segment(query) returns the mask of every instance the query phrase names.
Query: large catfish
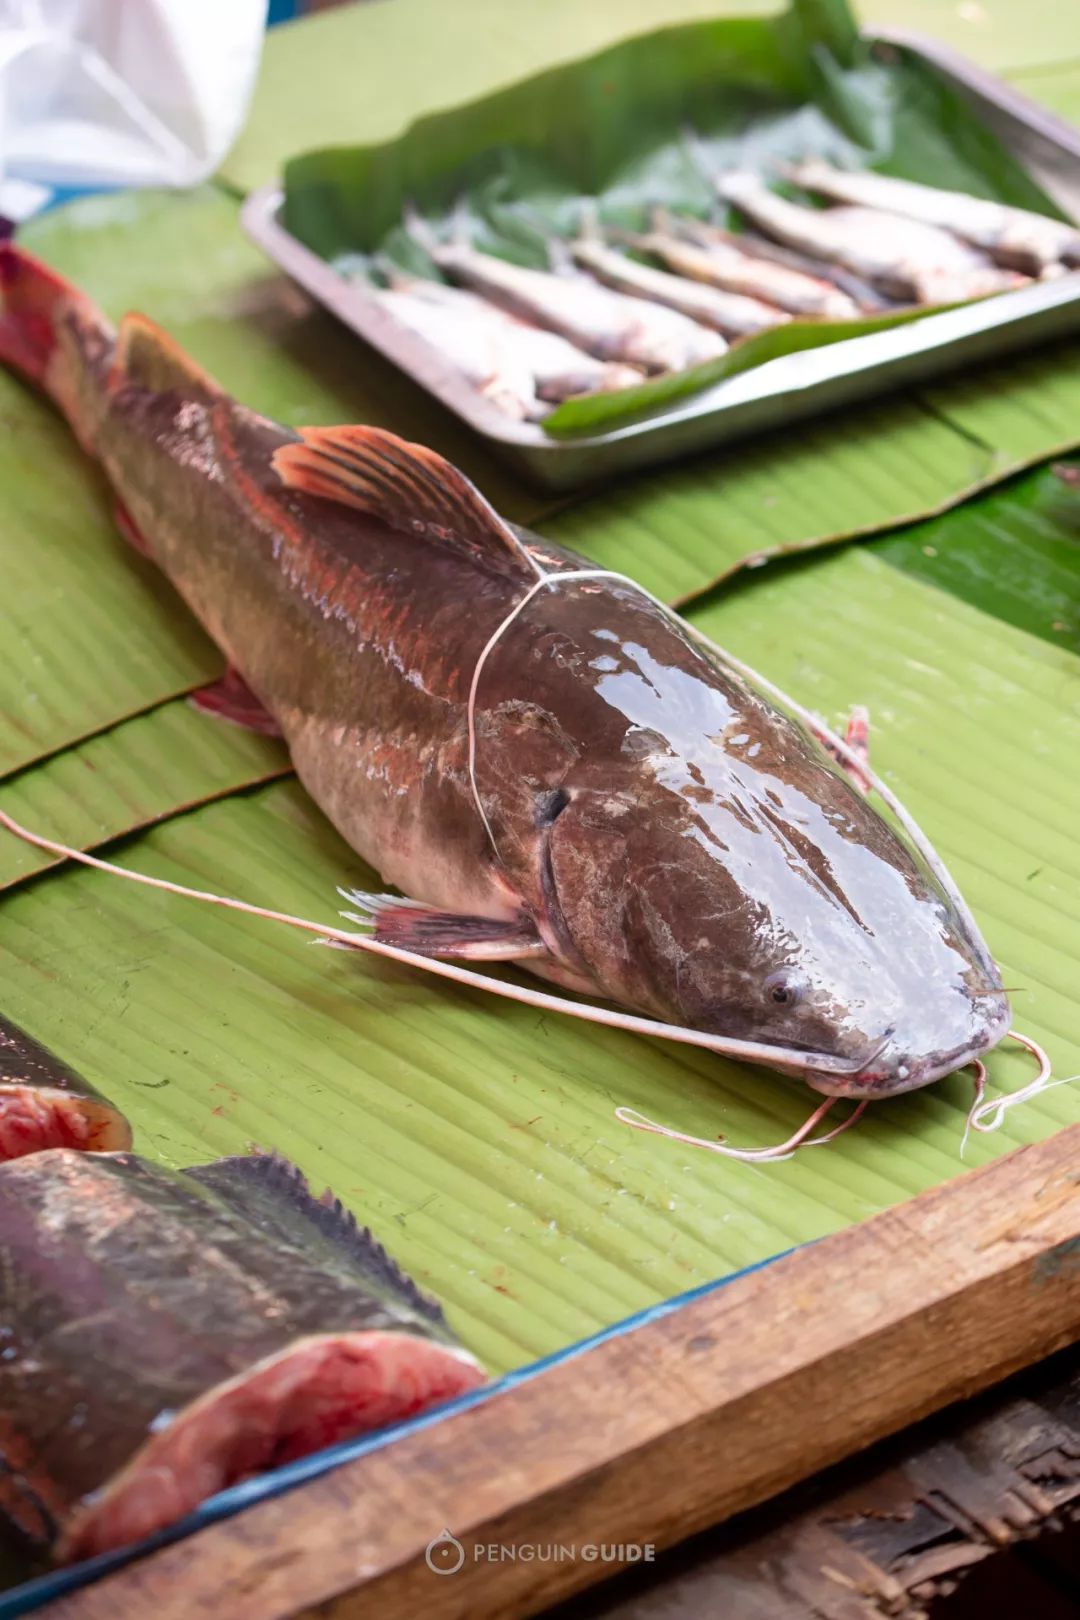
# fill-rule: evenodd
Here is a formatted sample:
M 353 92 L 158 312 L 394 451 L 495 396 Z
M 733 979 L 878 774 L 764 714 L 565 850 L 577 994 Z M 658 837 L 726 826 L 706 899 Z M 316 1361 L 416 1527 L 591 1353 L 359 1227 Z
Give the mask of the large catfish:
M 520 961 L 557 983 L 717 1038 L 714 1045 L 802 1077 L 824 1093 L 874 1098 L 926 1084 L 968 1062 L 1004 1035 L 1010 1015 L 997 970 L 956 890 L 875 811 L 814 738 L 629 580 L 581 575 L 582 559 L 502 520 L 458 471 L 431 451 L 362 425 L 289 430 L 236 404 L 149 320 L 129 314 L 116 333 L 85 298 L 16 248 L 3 251 L 0 354 L 51 394 L 116 491 L 124 527 L 164 570 L 285 737 L 302 783 L 353 847 L 411 901 L 376 906 L 376 937 L 422 954 Z

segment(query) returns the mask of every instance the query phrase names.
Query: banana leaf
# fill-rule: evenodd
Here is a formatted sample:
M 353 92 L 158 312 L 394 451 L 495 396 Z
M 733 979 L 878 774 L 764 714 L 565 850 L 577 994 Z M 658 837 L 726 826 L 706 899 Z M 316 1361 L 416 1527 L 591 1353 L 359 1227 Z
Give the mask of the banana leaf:
M 184 701 L 174 701 L 116 726 L 0 782 L 0 809 L 35 832 L 85 851 L 197 805 L 290 772 L 291 766 L 283 744 L 196 711 Z M 55 865 L 63 858 L 6 836 L 0 843 L 0 891 Z
M 1080 342 L 979 368 L 935 391 L 833 417 L 797 432 L 783 432 L 710 458 L 649 474 L 604 495 L 582 501 L 545 521 L 544 532 L 611 568 L 630 573 L 655 592 L 682 605 L 739 571 L 781 556 L 882 531 L 881 512 L 891 510 L 895 526 L 940 515 L 1040 459 L 1076 448 L 1080 421 Z
M 612 1114 L 623 1103 L 685 1130 L 749 1145 L 779 1140 L 807 1113 L 807 1092 L 775 1075 L 449 987 L 413 970 L 311 947 L 289 930 L 127 885 L 105 874 L 65 869 L 20 886 L 4 899 L 0 952 L 7 1012 L 57 1049 L 76 1054 L 88 1077 L 129 1111 L 141 1149 L 174 1165 L 264 1141 L 295 1157 L 319 1186 L 329 1183 L 449 1305 L 456 1328 L 494 1370 L 520 1364 L 653 1301 L 844 1225 L 956 1174 L 970 1083 L 964 1075 L 873 1109 L 863 1125 L 830 1147 L 772 1167 L 736 1164 L 627 1130 Z M 1047 1044 L 1059 1076 L 1080 1068 L 1073 993 L 1080 962 L 1080 872 L 1074 834 L 1080 775 L 1080 718 L 1061 709 L 1061 694 L 1080 668 L 1074 655 L 987 615 L 857 547 L 756 575 L 699 613 L 701 625 L 831 719 L 864 700 L 876 716 L 876 761 L 950 861 L 1014 987 L 1017 1024 Z M 136 868 L 332 921 L 336 884 L 375 881 L 292 781 L 204 807 L 134 839 L 118 857 Z M 1000 1134 L 970 1140 L 965 1163 L 974 1164 L 1080 1117 L 1080 1087 L 1065 1086 L 1010 1114 Z M 1003 1047 L 990 1058 L 992 1084 L 1013 1087 L 1029 1077 L 1027 1062 Z
M 777 161 L 816 152 L 846 166 L 865 167 L 1059 215 L 1055 205 L 998 139 L 979 123 L 961 97 L 915 57 L 892 48 L 880 54 L 859 39 L 846 0 L 794 0 L 789 10 L 773 17 L 725 18 L 659 29 L 452 110 L 420 120 L 396 140 L 368 146 L 327 148 L 298 155 L 285 164 L 284 222 L 295 237 L 352 276 L 369 272 L 380 254 L 428 275 L 438 275 L 416 234 L 400 224 L 407 204 L 417 205 L 437 235 L 465 231 L 476 246 L 518 263 L 547 268 L 552 240 L 571 238 L 580 227 L 585 200 L 595 198 L 600 223 L 642 230 L 653 204 L 737 224 L 717 202 L 709 176 L 724 167 L 750 167 L 771 175 Z M 767 358 L 866 332 L 911 316 L 901 313 L 849 323 L 798 322 L 738 343 L 724 359 L 618 393 L 566 401 L 546 419 L 545 428 L 556 437 L 591 431 L 652 409 Z
M 580 0 L 545 0 L 543 5 L 500 6 L 494 24 L 492 0 L 455 0 L 452 26 L 447 26 L 446 0 L 396 0 L 389 6 L 346 6 L 321 10 L 298 27 L 272 30 L 266 39 L 255 96 L 244 130 L 222 166 L 221 178 L 242 193 L 276 180 L 288 158 L 306 149 L 384 141 L 436 107 L 455 106 L 517 81 L 525 71 L 538 72 L 610 46 L 616 38 L 643 34 L 660 26 L 729 14 L 761 14 L 776 9 L 777 0 L 620 0 L 620 4 L 582 4 Z M 868 0 L 858 8 L 867 27 L 889 26 L 926 33 L 1022 85 L 1028 94 L 1074 119 L 1080 100 L 1080 9 L 1057 0 L 990 0 L 978 11 L 942 0 Z M 363 65 L 363 93 L 358 93 L 358 63 Z
M 1034 635 L 1080 654 L 1080 492 L 1066 486 L 1050 467 L 1041 467 L 986 493 L 947 516 L 932 519 L 874 544 L 875 555 Z

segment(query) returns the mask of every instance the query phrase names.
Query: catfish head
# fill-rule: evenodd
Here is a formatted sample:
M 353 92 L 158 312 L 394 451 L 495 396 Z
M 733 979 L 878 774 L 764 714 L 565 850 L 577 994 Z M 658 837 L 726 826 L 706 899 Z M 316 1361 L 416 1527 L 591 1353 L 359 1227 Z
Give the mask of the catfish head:
M 535 796 L 531 843 L 536 921 L 554 962 L 550 975 L 659 1019 L 760 1048 L 734 1052 L 797 1075 L 825 1094 L 878 1097 L 926 1086 L 999 1042 L 1009 1027 L 1009 1008 L 990 953 L 919 855 L 869 803 L 809 732 L 700 650 L 667 620 L 616 640 L 606 634 L 576 726 L 582 745 L 571 754 L 533 714 L 528 730 L 561 759 Z

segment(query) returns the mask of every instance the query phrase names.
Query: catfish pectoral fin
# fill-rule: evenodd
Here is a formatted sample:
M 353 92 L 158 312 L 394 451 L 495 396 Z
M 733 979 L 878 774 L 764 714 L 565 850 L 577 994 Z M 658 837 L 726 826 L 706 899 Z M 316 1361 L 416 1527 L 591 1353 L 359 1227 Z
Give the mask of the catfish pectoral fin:
M 189 700 L 193 707 L 243 728 L 263 735 L 279 737 L 283 734 L 278 722 L 249 687 L 237 670 L 230 666 L 219 680 L 189 693 Z
M 507 921 L 443 911 L 402 897 L 341 890 L 344 897 L 360 908 L 360 913 L 342 913 L 351 920 L 370 926 L 376 941 L 422 955 L 479 960 L 520 960 L 548 954 L 548 947 L 544 944 L 531 920 L 524 915 Z

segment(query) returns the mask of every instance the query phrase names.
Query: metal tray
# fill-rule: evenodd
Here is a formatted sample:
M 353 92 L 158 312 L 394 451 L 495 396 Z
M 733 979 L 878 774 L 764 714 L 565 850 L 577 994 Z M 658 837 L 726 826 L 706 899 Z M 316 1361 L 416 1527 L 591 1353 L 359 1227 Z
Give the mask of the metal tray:
M 1080 271 L 927 317 L 906 325 L 772 360 L 645 416 L 595 435 L 559 440 L 545 434 L 542 425 L 514 422 L 478 393 L 417 336 L 399 324 L 377 302 L 285 230 L 280 222 L 282 192 L 275 184 L 252 193 L 241 210 L 244 230 L 291 278 L 472 427 L 496 453 L 544 489 L 564 491 L 771 429 L 895 388 L 917 384 L 939 374 L 1080 331 Z M 1065 213 L 1080 222 L 1080 132 L 956 53 L 919 34 L 898 30 L 875 32 L 869 40 L 878 54 L 902 53 L 919 59 L 966 99 L 974 114 L 1002 141 Z

